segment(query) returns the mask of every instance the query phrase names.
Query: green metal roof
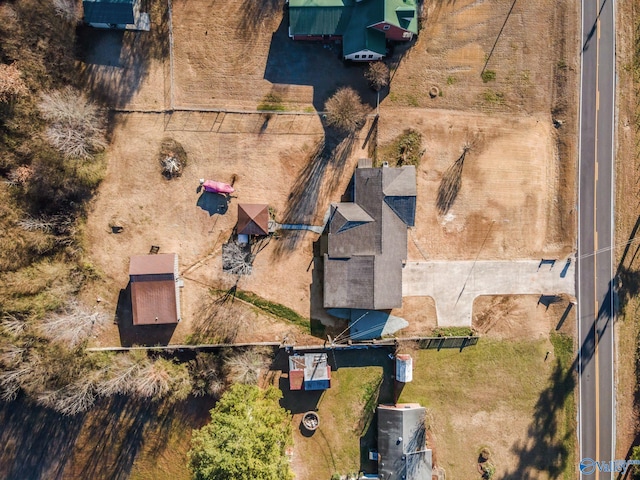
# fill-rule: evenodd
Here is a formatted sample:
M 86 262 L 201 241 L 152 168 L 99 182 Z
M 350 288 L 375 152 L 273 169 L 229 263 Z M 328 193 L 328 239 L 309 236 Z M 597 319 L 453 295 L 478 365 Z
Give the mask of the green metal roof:
M 365 50 L 369 50 L 384 56 L 386 53 L 386 38 L 384 33 L 378 30 L 370 28 L 368 29 L 364 29 L 352 30 L 348 30 L 343 37 L 343 55 L 348 55 Z
M 343 36 L 343 55 L 348 55 L 365 49 L 384 55 L 386 51 L 386 39 L 384 33 L 367 27 L 384 21 L 416 34 L 418 26 L 416 0 L 363 0 L 359 1 L 351 0 L 289 0 L 289 26 L 291 35 L 334 35 Z
M 90 23 L 125 24 L 131 24 L 135 23 L 133 8 L 135 0 L 84 0 L 83 5 L 85 22 Z
M 316 8 L 294 7 L 289 6 L 289 17 L 290 33 L 293 35 L 343 35 L 347 27 L 352 11 L 352 7 L 324 7 Z
M 415 34 L 419 33 L 418 32 L 417 8 L 415 0 L 384 0 L 384 20 L 389 23 L 409 31 Z

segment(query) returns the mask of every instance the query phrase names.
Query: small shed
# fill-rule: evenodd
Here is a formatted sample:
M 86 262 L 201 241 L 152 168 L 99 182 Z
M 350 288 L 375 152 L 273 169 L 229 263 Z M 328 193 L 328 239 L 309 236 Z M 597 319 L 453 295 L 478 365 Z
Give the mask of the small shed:
M 395 368 L 396 366 L 396 381 L 403 383 L 408 383 L 412 381 L 412 357 L 408 354 L 400 354 L 396 356 Z
M 135 325 L 175 324 L 180 321 L 180 301 L 179 292 L 180 282 L 178 276 L 178 254 L 170 254 L 155 254 L 132 256 L 130 260 L 130 277 L 133 323 Z
M 290 390 L 299 390 L 312 391 L 325 390 L 330 388 L 331 378 L 331 367 L 328 365 L 326 353 L 310 353 L 303 355 L 291 355 L 289 358 L 289 382 Z
M 237 233 L 240 235 L 252 235 L 257 236 L 268 235 L 269 231 L 269 214 L 268 205 L 264 204 L 238 204 L 238 214 Z
M 100 28 L 147 30 L 151 27 L 148 13 L 140 13 L 140 0 L 83 0 L 83 10 L 84 22 L 93 27 Z

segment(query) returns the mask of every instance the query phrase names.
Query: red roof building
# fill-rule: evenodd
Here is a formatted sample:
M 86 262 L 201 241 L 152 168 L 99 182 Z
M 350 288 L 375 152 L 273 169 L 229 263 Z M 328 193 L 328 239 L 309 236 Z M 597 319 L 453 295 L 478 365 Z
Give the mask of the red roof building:
M 269 216 L 268 205 L 264 204 L 238 204 L 238 214 L 237 233 L 247 235 L 255 235 L 259 236 L 264 235 L 268 235 L 269 231 Z
M 180 321 L 180 306 L 178 276 L 178 254 L 133 255 L 130 259 L 130 276 L 133 324 L 138 325 L 173 324 Z

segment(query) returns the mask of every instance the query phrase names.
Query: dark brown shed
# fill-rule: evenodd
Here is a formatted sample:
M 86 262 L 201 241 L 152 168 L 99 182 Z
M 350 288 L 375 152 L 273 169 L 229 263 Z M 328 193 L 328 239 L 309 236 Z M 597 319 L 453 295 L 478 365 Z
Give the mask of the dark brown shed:
M 180 310 L 178 276 L 178 259 L 177 254 L 140 255 L 130 257 L 130 271 L 131 293 L 133 320 L 133 325 L 149 325 L 178 323 L 180 319 Z
M 269 227 L 268 228 L 269 216 L 268 205 L 264 204 L 238 204 L 238 215 L 237 234 L 255 235 L 268 235 Z

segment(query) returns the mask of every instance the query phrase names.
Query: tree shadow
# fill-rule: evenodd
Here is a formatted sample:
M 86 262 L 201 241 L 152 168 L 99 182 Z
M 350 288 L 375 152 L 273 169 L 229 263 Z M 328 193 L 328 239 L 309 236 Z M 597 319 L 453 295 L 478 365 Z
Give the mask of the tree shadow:
M 141 11 L 150 13 L 151 31 L 117 31 L 93 28 L 83 25 L 79 26 L 77 32 L 78 57 L 81 82 L 94 98 L 110 106 L 117 107 L 124 107 L 137 91 L 148 74 L 151 62 L 155 60 L 161 61 L 168 58 L 170 49 L 169 42 L 169 25 L 170 21 L 167 2 L 159 2 L 151 0 L 142 0 Z
M 84 441 L 80 448 L 75 468 L 76 478 L 97 478 L 124 479 L 129 478 L 134 463 L 142 451 L 154 458 L 160 455 L 166 449 L 172 431 L 176 428 L 198 428 L 205 424 L 208 418 L 208 412 L 214 405 L 214 399 L 210 397 L 191 398 L 175 405 L 143 400 L 137 400 L 123 396 L 115 396 L 104 400 L 98 405 L 99 409 L 94 409 L 83 432 Z
M 4 446 L 0 451 L 0 477 L 9 480 L 40 479 L 65 479 L 64 472 L 72 456 L 74 447 L 85 420 L 85 415 L 69 417 L 35 405 L 21 397 L 16 401 L 0 405 L 0 443 Z
M 462 174 L 464 161 L 469 148 L 464 147 L 461 155 L 444 173 L 438 189 L 436 202 L 437 210 L 440 215 L 445 215 L 449 211 L 456 199 L 461 188 Z
M 513 471 L 508 472 L 503 478 L 517 480 L 533 480 L 540 477 L 540 472 L 546 472 L 549 479 L 557 479 L 561 477 L 567 466 L 567 462 L 570 453 L 567 448 L 567 442 L 576 432 L 570 431 L 558 439 L 561 426 L 558 419 L 558 414 L 564 407 L 565 403 L 574 391 L 576 383 L 573 368 L 566 371 L 562 368 L 560 360 L 556 360 L 547 388 L 541 392 L 534 410 L 533 422 L 528 426 L 527 439 L 519 441 L 512 447 L 512 451 L 518 458 L 518 464 Z
M 327 198 L 338 186 L 348 160 L 356 141 L 356 133 L 344 135 L 329 128 L 325 128 L 325 138 L 317 143 L 309 156 L 309 160 L 296 179 L 289 194 L 281 223 L 286 224 L 299 224 L 310 225 L 317 221 L 318 215 L 318 208 L 326 202 Z M 284 254 L 296 248 L 307 232 L 302 230 L 300 231 L 290 231 L 281 236 L 274 250 L 274 257 L 279 258 Z
M 276 90 L 286 92 L 288 85 L 307 85 L 313 87 L 312 105 L 318 113 L 323 111 L 325 102 L 340 86 L 347 85 L 357 91 L 361 98 L 373 108 L 376 104 L 376 93 L 369 88 L 368 82 L 364 77 L 364 70 L 367 64 L 354 63 L 342 60 L 342 46 L 333 42 L 328 43 L 301 41 L 294 41 L 288 35 L 288 11 L 285 7 L 282 21 L 272 36 L 264 74 L 264 79 L 273 83 Z M 273 3 L 273 0 L 268 0 L 264 3 Z M 251 19 L 252 13 L 246 15 Z M 381 98 L 385 94 L 381 91 Z
M 142 325 L 133 325 L 133 317 L 131 295 L 131 284 L 129 282 L 126 288 L 120 290 L 116 310 L 116 319 L 118 326 L 121 346 L 126 347 L 137 345 L 155 346 L 158 345 L 168 345 L 177 325 L 178 324 Z

